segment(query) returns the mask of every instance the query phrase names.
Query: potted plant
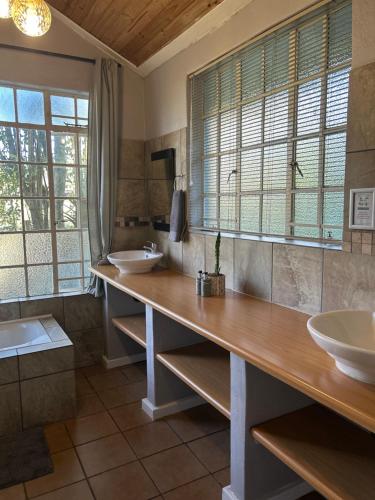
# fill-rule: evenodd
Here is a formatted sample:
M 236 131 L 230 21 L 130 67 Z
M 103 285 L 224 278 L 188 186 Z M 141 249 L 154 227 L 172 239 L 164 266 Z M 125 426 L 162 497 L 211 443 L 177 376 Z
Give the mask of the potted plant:
M 211 287 L 212 295 L 220 296 L 225 294 L 225 275 L 220 272 L 220 254 L 221 238 L 221 234 L 219 231 L 215 243 L 215 267 L 214 272 L 209 275 L 211 279 Z

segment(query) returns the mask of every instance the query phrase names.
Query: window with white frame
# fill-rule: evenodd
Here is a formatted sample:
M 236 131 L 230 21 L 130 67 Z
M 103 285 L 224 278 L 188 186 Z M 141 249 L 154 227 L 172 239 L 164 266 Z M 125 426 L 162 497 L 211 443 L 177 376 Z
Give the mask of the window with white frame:
M 342 240 L 347 111 L 352 48 L 351 27 L 351 3 L 338 1 L 308 15 L 264 37 L 193 76 L 191 80 L 190 157 L 189 221 L 190 227 L 322 240 Z
M 0 84 L 0 300 L 83 290 L 89 275 L 88 266 L 90 259 L 87 216 L 87 198 L 88 94 L 84 94 L 31 88 L 7 84 Z

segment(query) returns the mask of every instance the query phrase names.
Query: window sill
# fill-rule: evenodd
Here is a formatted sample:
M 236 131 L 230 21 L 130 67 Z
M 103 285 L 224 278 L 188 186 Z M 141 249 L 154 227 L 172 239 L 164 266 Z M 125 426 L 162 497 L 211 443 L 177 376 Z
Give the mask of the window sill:
M 329 243 L 316 241 L 310 241 L 290 238 L 286 238 L 274 236 L 264 236 L 221 231 L 221 236 L 227 238 L 246 240 L 253 241 L 272 243 L 306 247 L 313 248 L 318 248 L 328 250 L 335 250 L 342 251 L 342 244 L 337 242 L 333 243 Z M 193 228 L 189 228 L 189 232 L 193 234 L 211 235 L 213 236 L 217 234 L 217 231 L 206 230 Z

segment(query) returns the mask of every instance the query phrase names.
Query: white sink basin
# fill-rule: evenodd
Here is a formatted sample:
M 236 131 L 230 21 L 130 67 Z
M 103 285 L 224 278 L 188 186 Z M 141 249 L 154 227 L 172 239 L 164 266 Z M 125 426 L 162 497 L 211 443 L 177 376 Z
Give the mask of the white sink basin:
M 161 252 L 155 253 L 148 252 L 141 250 L 136 250 L 134 251 L 124 251 L 112 253 L 108 255 L 109 262 L 117 267 L 121 273 L 128 274 L 146 273 L 151 271 L 154 266 L 160 261 L 163 256 Z
M 375 384 L 375 312 L 367 311 L 342 310 L 319 314 L 309 319 L 307 323 L 308 330 L 316 343 L 335 359 L 336 365 L 338 369 L 347 375 L 355 379 L 368 383 Z

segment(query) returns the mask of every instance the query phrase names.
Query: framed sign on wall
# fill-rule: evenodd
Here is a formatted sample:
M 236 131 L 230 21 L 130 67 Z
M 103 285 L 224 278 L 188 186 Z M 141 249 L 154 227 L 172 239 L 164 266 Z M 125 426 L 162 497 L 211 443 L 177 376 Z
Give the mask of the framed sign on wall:
M 350 189 L 349 229 L 375 229 L 375 188 L 363 188 L 359 189 Z

